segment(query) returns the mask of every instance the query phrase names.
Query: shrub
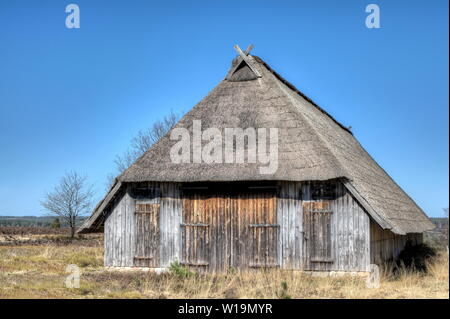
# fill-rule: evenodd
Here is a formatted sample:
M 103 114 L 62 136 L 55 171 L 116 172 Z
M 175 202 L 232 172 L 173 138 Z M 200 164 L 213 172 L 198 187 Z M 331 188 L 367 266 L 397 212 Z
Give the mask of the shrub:
M 445 251 L 448 245 L 448 240 L 444 234 L 442 233 L 434 233 L 430 232 L 424 234 L 424 243 L 437 250 L 435 251 Z
M 187 278 L 192 276 L 196 274 L 195 273 L 191 271 L 186 267 L 181 265 L 178 261 L 171 263 L 170 268 L 170 273 L 171 273 L 179 277 Z
M 281 291 L 278 295 L 279 298 L 282 299 L 291 299 L 291 296 L 287 294 L 288 286 L 286 281 L 282 281 L 281 284 Z
M 412 268 L 421 271 L 427 271 L 427 262 L 431 260 L 432 258 L 436 256 L 436 250 L 428 245 L 423 243 L 419 244 L 412 244 L 409 240 L 399 255 L 397 263 L 402 263 L 408 268 Z

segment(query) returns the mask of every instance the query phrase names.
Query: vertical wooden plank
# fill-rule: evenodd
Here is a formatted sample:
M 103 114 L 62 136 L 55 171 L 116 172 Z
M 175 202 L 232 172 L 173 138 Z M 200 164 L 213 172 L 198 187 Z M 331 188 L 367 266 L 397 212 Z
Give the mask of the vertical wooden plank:
M 278 243 L 277 247 L 278 251 L 278 262 L 282 268 L 289 269 L 299 269 L 302 267 L 303 245 L 303 219 L 302 200 L 301 196 L 302 192 L 302 183 L 294 182 L 278 182 L 279 190 L 277 196 L 277 222 L 280 226 L 278 236 Z
M 182 220 L 182 213 L 183 205 L 180 190 L 180 185 L 177 183 L 161 183 L 156 185 L 159 186 L 161 191 L 160 223 L 160 236 L 161 240 L 160 245 L 160 267 L 169 267 L 172 262 L 177 261 L 181 261 L 182 257 L 182 239 L 184 236 L 184 231 L 181 226 Z

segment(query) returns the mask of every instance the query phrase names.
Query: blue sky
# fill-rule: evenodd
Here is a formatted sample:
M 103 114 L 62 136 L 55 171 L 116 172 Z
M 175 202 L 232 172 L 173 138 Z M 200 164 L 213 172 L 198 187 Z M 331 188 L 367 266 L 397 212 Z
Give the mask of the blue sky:
M 103 195 L 108 174 L 114 171 L 114 157 L 126 149 L 131 138 L 170 111 L 186 112 L 202 98 L 224 77 L 235 54 L 232 46 L 254 44 L 253 54 L 260 56 L 278 72 L 352 130 L 360 142 L 380 164 L 430 216 L 442 216 L 442 207 L 448 207 L 449 169 L 448 18 L 448 0 L 419 1 L 385 0 L 309 1 L 265 0 L 233 1 L 229 0 L 151 1 L 74 1 L 81 10 L 81 29 L 67 29 L 65 8 L 70 2 L 58 1 L 0 1 L 0 215 L 37 215 L 43 213 L 38 201 L 47 190 L 51 190 L 65 172 L 75 170 L 87 175 L 98 191 L 97 198 Z M 371 3 L 379 4 L 381 11 L 381 29 L 365 28 L 365 6 Z

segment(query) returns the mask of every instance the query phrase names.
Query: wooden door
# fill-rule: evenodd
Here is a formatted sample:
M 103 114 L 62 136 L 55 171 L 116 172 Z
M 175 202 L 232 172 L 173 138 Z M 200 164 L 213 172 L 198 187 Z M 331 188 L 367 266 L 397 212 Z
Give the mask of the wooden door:
M 247 244 L 247 265 L 251 268 L 263 268 L 278 267 L 278 243 L 279 225 L 277 224 L 276 205 L 276 193 L 273 191 L 260 192 L 250 193 L 251 202 L 248 208 L 248 224 L 244 226 L 248 227 Z
M 183 221 L 181 225 L 182 237 L 182 249 L 181 264 L 191 267 L 201 267 L 207 270 L 210 266 L 211 242 L 211 231 L 212 227 L 211 223 L 213 222 L 212 215 L 213 211 L 210 205 L 209 194 L 202 192 L 184 192 L 183 209 Z
M 160 193 L 158 188 L 143 188 L 141 189 L 135 189 L 133 193 L 135 200 L 135 232 L 136 230 L 135 246 L 134 265 L 138 267 L 149 267 L 154 268 L 159 267 L 160 243 Z
M 272 267 L 277 266 L 278 248 L 278 226 L 276 222 L 276 190 L 250 190 L 247 185 L 234 185 L 229 187 L 210 185 L 202 189 L 191 189 L 183 191 L 183 221 L 181 225 L 182 235 L 182 264 L 203 270 L 222 271 L 232 268 L 263 267 Z
M 305 264 L 304 266 L 306 270 L 326 270 L 326 263 L 333 263 L 331 236 L 331 220 L 332 216 L 331 205 L 330 201 L 319 201 L 315 202 L 306 203 L 303 207 L 303 221 L 305 256 Z

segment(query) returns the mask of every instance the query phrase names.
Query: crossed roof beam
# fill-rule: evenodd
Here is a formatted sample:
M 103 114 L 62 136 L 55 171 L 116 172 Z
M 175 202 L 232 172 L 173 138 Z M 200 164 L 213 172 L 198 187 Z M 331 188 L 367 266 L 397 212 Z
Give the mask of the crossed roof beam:
M 240 65 L 243 62 L 245 62 L 257 77 L 261 77 L 261 75 L 256 68 L 255 69 L 250 59 L 249 54 L 252 49 L 253 49 L 253 45 L 251 44 L 250 44 L 245 51 L 242 51 L 240 47 L 238 45 L 234 45 L 234 48 L 242 60 L 241 62 L 236 64 L 234 68 L 231 70 L 230 75 L 232 75 Z

